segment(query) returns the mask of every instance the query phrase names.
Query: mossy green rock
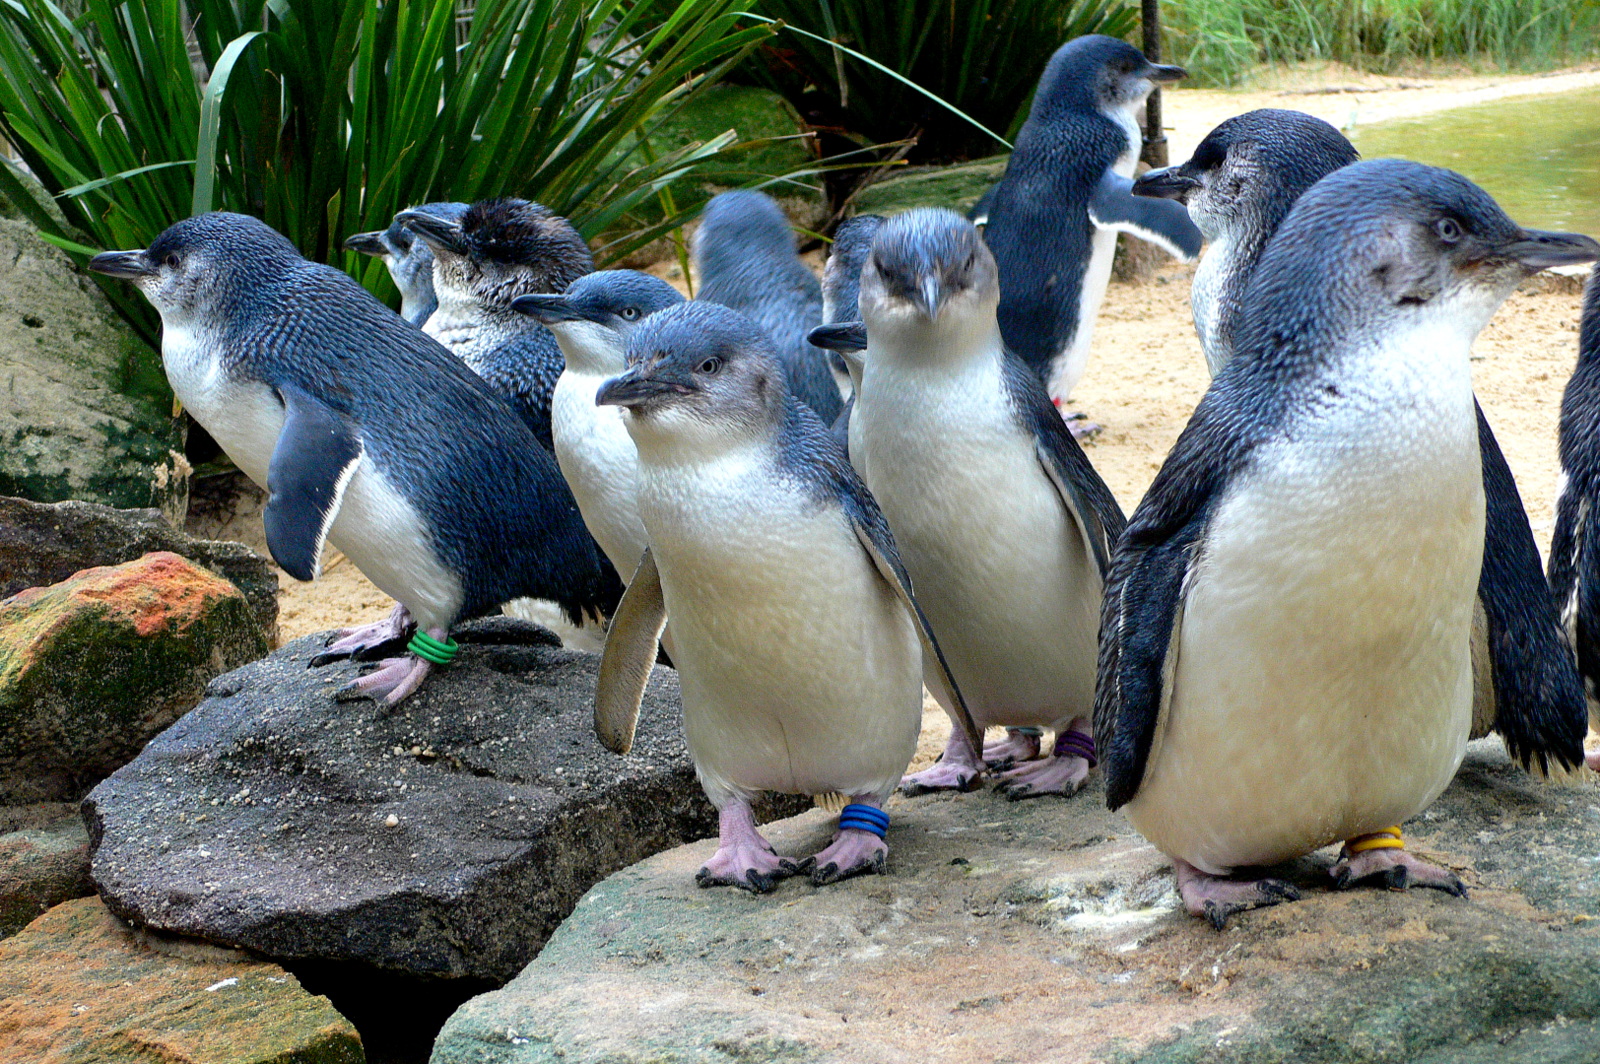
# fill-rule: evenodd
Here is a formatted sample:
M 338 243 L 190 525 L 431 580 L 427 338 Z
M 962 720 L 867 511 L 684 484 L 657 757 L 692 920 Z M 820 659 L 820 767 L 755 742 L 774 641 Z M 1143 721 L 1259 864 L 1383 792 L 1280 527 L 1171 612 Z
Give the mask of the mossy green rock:
M 186 432 L 184 419 L 175 417 L 158 356 L 120 320 L 95 284 L 23 220 L 0 218 L 0 493 L 48 502 L 79 498 L 122 508 L 155 506 L 179 526 L 186 511 L 189 468 L 183 457 Z
M 706 186 L 719 189 L 736 187 L 760 176 L 775 176 L 811 165 L 816 159 L 812 138 L 805 136 L 805 125 L 793 107 L 779 95 L 766 89 L 718 84 L 690 99 L 651 139 L 656 152 L 664 154 L 695 142 L 706 142 L 732 129 L 739 143 L 771 139 L 769 144 L 727 153 L 728 158 L 715 158 L 700 168 L 699 177 Z
M 451 1016 L 434 1045 L 433 1064 L 730 1064 L 737 1061 L 939 1064 L 1042 1061 L 1151 1064 L 1584 1064 L 1600 1060 L 1600 792 L 1593 781 L 1560 787 L 1537 783 L 1509 763 L 1497 739 L 1473 743 L 1458 777 L 1434 806 L 1405 827 L 1411 848 L 1458 871 L 1472 892 L 1466 900 L 1429 890 L 1333 889 L 1329 870 L 1337 850 L 1326 849 L 1278 870 L 1299 888 L 1303 900 L 1236 916 L 1222 933 L 1181 910 L 1170 864 L 1106 806 L 1099 774 L 1074 798 L 1012 802 L 993 792 L 890 799 L 889 872 L 819 888 L 791 878 L 769 895 L 696 888 L 693 874 L 715 849 L 710 841 L 667 851 L 604 880 L 589 892 L 531 965 L 506 987 L 471 1000 Z M 812 854 L 830 839 L 833 818 L 818 810 L 763 829 L 780 855 Z
M 945 167 L 918 168 L 898 173 L 865 187 L 852 201 L 855 213 L 893 214 L 918 207 L 943 207 L 966 214 L 1003 175 L 1010 156 L 996 156 Z
M 98 899 L 90 898 L 59 905 L 33 922 L 26 930 L 0 943 L 0 1060 L 76 1064 L 147 1061 L 168 1064 L 363 1064 L 365 1057 L 358 1033 L 324 998 L 308 994 L 285 969 L 232 952 L 196 944 L 163 942 L 137 933 L 115 919 Z
M 145 743 L 198 702 L 210 678 L 262 656 L 269 651 L 264 634 L 246 597 L 231 582 L 172 553 L 156 552 L 122 565 L 89 569 L 51 587 L 28 589 L 0 603 L 0 804 L 74 800 L 138 753 Z

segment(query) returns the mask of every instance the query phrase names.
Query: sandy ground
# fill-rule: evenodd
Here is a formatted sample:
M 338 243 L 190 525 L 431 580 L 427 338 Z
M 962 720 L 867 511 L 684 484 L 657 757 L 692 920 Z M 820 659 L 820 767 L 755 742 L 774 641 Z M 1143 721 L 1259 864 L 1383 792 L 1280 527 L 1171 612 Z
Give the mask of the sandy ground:
M 1112 284 L 1097 325 L 1089 370 L 1074 399 L 1104 430 L 1087 448 L 1090 458 L 1128 512 L 1137 504 L 1208 383 L 1188 304 L 1191 267 L 1168 263 L 1146 284 Z M 1473 368 L 1480 398 L 1515 474 L 1541 551 L 1549 547 L 1557 469 L 1556 431 L 1561 391 L 1575 363 L 1580 296 L 1576 282 L 1532 285 L 1512 297 L 1476 343 Z M 1415 78 L 1372 76 L 1329 64 L 1263 74 L 1244 90 L 1179 89 L 1168 92 L 1165 104 L 1172 160 L 1185 159 L 1205 133 L 1226 117 L 1257 107 L 1291 107 L 1319 115 L 1339 126 L 1405 117 L 1512 96 L 1560 92 L 1600 85 L 1600 67 L 1549 74 Z M 382 619 L 393 602 L 365 580 L 336 550 L 329 549 L 319 581 L 302 585 L 280 572 L 280 632 L 285 641 L 308 633 Z M 265 553 L 258 491 L 241 493 L 235 506 L 197 506 L 190 520 L 191 531 L 213 537 L 237 539 Z M 929 702 L 923 745 L 914 768 L 931 761 L 949 731 L 944 716 Z M 676 263 L 663 262 L 651 270 L 682 288 L 683 279 Z

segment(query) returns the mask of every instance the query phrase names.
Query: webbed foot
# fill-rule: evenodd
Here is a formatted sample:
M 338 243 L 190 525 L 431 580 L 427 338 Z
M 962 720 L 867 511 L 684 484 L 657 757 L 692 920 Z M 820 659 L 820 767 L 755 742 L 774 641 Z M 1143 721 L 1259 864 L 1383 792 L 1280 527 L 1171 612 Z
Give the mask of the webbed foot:
M 1347 841 L 1340 858 L 1329 870 L 1337 889 L 1346 889 L 1366 879 L 1381 876 L 1386 889 L 1403 890 L 1412 887 L 1423 887 L 1439 890 L 1457 897 L 1467 897 L 1467 888 L 1457 875 L 1441 867 L 1424 860 L 1404 850 L 1399 828 L 1395 827 Z
M 1216 930 L 1223 930 L 1232 914 L 1248 910 L 1300 899 L 1300 894 L 1292 884 L 1282 880 L 1271 878 L 1250 881 L 1229 879 L 1210 875 L 1181 860 L 1175 860 L 1179 893 L 1187 912 L 1206 918 Z
M 963 732 L 958 729 L 953 731 L 939 760 L 927 769 L 902 777 L 899 790 L 908 795 L 918 795 L 944 790 L 969 791 L 981 787 L 983 766 L 978 756 L 970 747 Z
M 983 760 L 990 769 L 1002 769 L 1009 768 L 1018 763 L 1034 760 L 1040 755 L 1042 731 L 1032 728 L 1008 728 L 1004 740 L 985 744 L 983 751 Z
M 742 800 L 734 799 L 719 813 L 719 846 L 713 857 L 696 872 L 696 882 L 699 887 L 732 886 L 758 894 L 772 891 L 779 879 L 798 874 L 801 870 L 796 861 L 776 855 L 771 845 L 757 830 L 750 805 Z
M 335 693 L 336 701 L 349 701 L 369 698 L 379 700 L 392 707 L 416 691 L 431 671 L 433 665 L 419 657 L 410 655 L 383 659 L 375 670 L 367 673 Z
M 397 604 L 388 617 L 381 621 L 367 625 L 335 631 L 323 651 L 310 660 L 311 668 L 350 658 L 360 660 L 387 645 L 404 640 L 415 623 L 405 606 Z
M 1070 796 L 1081 789 L 1096 758 L 1094 743 L 1086 731 L 1070 726 L 1059 731 L 1051 755 L 1041 760 L 1025 763 L 1000 774 L 997 789 L 1012 801 L 1048 795 Z M 1088 727 L 1086 720 L 1072 723 Z

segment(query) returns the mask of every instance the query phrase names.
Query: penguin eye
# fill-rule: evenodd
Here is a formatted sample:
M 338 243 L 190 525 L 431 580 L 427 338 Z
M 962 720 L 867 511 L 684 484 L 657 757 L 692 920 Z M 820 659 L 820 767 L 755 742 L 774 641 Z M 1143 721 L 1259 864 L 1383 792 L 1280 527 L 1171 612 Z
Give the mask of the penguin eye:
M 1446 217 L 1441 219 L 1436 223 L 1435 229 L 1438 236 L 1444 243 L 1453 244 L 1459 242 L 1463 236 L 1462 228 L 1454 219 Z
M 625 307 L 620 312 L 620 316 L 625 320 L 632 321 L 637 319 L 641 315 L 637 307 Z
M 177 253 L 169 253 L 164 260 L 166 266 L 175 269 L 179 266 L 180 261 Z
M 697 372 L 707 375 L 714 375 L 723 367 L 723 361 L 720 357 L 712 356 L 701 362 L 697 368 Z

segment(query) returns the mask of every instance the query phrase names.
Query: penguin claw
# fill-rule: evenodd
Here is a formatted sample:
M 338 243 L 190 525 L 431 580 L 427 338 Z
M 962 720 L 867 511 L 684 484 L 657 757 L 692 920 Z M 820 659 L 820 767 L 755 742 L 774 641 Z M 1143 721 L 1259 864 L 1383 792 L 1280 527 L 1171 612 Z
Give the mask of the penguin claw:
M 1343 890 L 1365 880 L 1381 877 L 1383 886 L 1390 890 L 1405 890 L 1415 887 L 1434 889 L 1462 899 L 1468 896 L 1467 887 L 1457 875 L 1401 849 L 1376 849 L 1353 855 L 1343 855 L 1329 870 L 1336 889 Z
M 871 833 L 855 829 L 844 829 L 823 852 L 806 859 L 802 862 L 813 886 L 823 886 L 860 875 L 885 873 L 888 848 L 884 841 Z
M 984 744 L 983 760 L 990 769 L 999 770 L 1010 768 L 1021 762 L 1033 761 L 1039 757 L 1041 745 L 1039 736 L 1012 732 L 1008 732 L 1006 738 L 997 742 Z
M 772 892 L 779 880 L 799 874 L 797 863 L 791 859 L 779 856 L 762 839 L 758 845 L 742 841 L 721 845 L 709 861 L 696 872 L 696 882 L 699 887 L 731 886 L 757 894 Z
M 387 707 L 393 707 L 416 691 L 432 670 L 430 664 L 419 657 L 409 656 L 384 659 L 376 668 L 335 692 L 335 701 L 343 702 L 365 699 L 381 700 Z
M 964 792 L 978 789 L 982 784 L 980 768 L 941 760 L 923 771 L 903 777 L 899 789 L 908 796 L 915 796 L 939 791 L 952 790 Z
M 348 658 L 362 661 L 381 660 L 384 652 L 401 648 L 395 644 L 402 643 L 415 623 L 404 606 L 398 606 L 382 621 L 358 627 L 338 630 L 332 633 L 325 643 L 324 651 L 312 657 L 309 667 L 319 667 Z
M 1010 800 L 1016 801 L 1048 795 L 1071 796 L 1083 787 L 1089 771 L 1088 762 L 1083 758 L 1067 755 L 1052 755 L 1041 760 L 1029 762 L 1001 774 L 996 789 Z
M 1080 411 L 1063 412 L 1062 416 L 1072 436 L 1081 443 L 1092 439 L 1099 435 L 1103 430 L 1101 425 L 1088 420 L 1087 415 Z
M 1269 878 L 1251 881 L 1233 880 L 1204 873 L 1179 859 L 1176 863 L 1179 894 L 1187 911 L 1194 915 L 1203 917 L 1217 930 L 1224 930 L 1230 917 L 1238 912 L 1299 900 L 1301 896 L 1297 888 L 1284 880 Z

